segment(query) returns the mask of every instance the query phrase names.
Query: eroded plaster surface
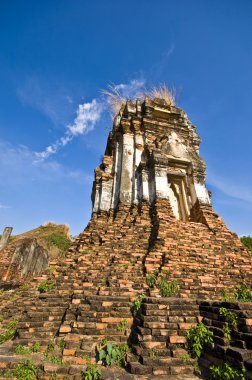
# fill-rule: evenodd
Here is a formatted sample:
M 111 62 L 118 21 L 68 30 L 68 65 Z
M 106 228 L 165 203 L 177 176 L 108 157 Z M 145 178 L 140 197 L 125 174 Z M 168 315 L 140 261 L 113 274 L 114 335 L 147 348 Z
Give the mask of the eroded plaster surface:
M 137 100 L 135 103 L 128 100 L 115 118 L 113 128 L 109 136 L 103 162 L 95 171 L 95 177 L 92 196 L 93 206 L 93 212 L 106 211 L 117 208 L 119 203 L 131 205 L 136 204 L 140 205 L 143 200 L 153 203 L 157 198 L 169 199 L 176 218 L 186 220 L 190 213 L 190 209 L 197 201 L 202 204 L 210 204 L 211 200 L 205 185 L 205 164 L 199 154 L 199 148 L 200 140 L 195 128 L 191 123 L 184 111 L 176 107 L 167 105 L 163 99 L 156 99 L 152 100 L 147 98 L 143 101 Z

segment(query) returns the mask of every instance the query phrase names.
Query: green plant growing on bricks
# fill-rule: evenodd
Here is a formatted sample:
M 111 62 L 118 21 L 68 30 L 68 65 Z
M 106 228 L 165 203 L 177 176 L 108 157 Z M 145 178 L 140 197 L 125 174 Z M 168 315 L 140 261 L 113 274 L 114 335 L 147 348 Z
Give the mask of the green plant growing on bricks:
M 38 291 L 39 289 L 40 293 L 44 293 L 49 291 L 53 289 L 56 283 L 55 281 L 49 282 L 50 281 L 41 281 L 38 286 Z
M 229 341 L 231 338 L 231 329 L 234 328 L 237 326 L 237 315 L 233 312 L 229 310 L 224 307 L 221 307 L 219 310 L 220 315 L 225 317 L 226 319 L 226 321 L 223 326 L 224 335 Z M 230 327 L 231 325 L 231 328 Z
M 145 294 L 140 294 L 142 295 L 137 296 L 132 305 L 131 309 L 134 315 L 135 314 L 136 314 L 141 307 L 144 299 L 146 298 Z
M 0 334 L 0 344 L 4 343 L 6 341 L 11 340 L 15 337 L 17 330 L 17 321 L 15 320 L 13 320 L 8 323 L 10 324 L 8 324 L 5 332 Z
M 90 361 L 87 366 L 86 370 L 81 372 L 82 380 L 100 380 L 101 378 L 101 370 L 96 364 L 92 364 Z
M 31 347 L 27 347 L 22 345 L 18 345 L 15 349 L 15 353 L 19 355 L 28 355 L 34 353 L 39 352 L 40 348 L 40 344 L 39 342 L 35 342 Z
M 240 284 L 242 285 L 239 285 L 235 292 L 235 298 L 237 301 L 246 302 L 251 302 L 252 300 L 252 290 L 248 289 L 246 285 L 244 284 Z
M 159 280 L 158 286 L 160 293 L 161 296 L 164 297 L 170 297 L 176 293 L 178 292 L 179 288 L 176 282 L 177 281 L 168 282 L 168 281 L 167 277 L 161 277 L 160 282 Z
M 126 356 L 129 349 L 128 345 L 126 344 L 119 346 L 113 344 L 113 343 L 109 342 L 105 339 L 103 339 L 100 344 L 99 349 L 99 360 L 101 360 L 104 366 L 108 367 L 113 365 L 118 366 L 124 366 L 126 362 Z
M 190 329 L 187 335 L 187 337 L 189 345 L 189 349 L 193 358 L 195 358 L 199 359 L 206 344 L 209 343 L 213 343 L 213 332 L 211 332 L 201 321 L 197 326 Z
M 31 360 L 26 360 L 19 363 L 18 364 L 15 369 L 11 371 L 11 374 L 19 380 L 32 380 L 37 378 L 37 375 L 38 369 L 35 365 Z
M 127 319 L 122 319 L 118 324 L 117 331 L 122 332 L 124 333 L 127 327 L 128 323 Z
M 236 369 L 232 368 L 230 364 L 226 362 L 222 362 L 218 365 L 214 365 L 210 366 L 211 375 L 214 380 L 234 380 L 232 379 L 239 380 L 245 380 L 245 370 L 244 368 L 240 371 Z
M 153 273 L 147 274 L 146 277 L 146 282 L 149 288 L 152 288 L 154 285 L 156 281 L 157 277 L 157 273 L 156 271 Z

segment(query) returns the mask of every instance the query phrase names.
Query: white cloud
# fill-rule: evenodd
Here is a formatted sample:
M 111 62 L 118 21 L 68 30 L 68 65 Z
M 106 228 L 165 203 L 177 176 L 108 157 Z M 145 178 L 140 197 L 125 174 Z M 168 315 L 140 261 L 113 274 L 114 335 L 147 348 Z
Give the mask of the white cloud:
M 66 145 L 75 137 L 79 135 L 83 135 L 87 133 L 93 129 L 95 125 L 100 119 L 103 108 L 103 104 L 95 99 L 94 98 L 91 102 L 85 103 L 78 106 L 76 119 L 75 117 L 73 124 L 67 125 L 67 130 L 64 135 L 60 138 L 54 143 L 45 148 L 45 150 L 41 152 L 35 152 L 35 156 L 36 158 L 35 162 L 42 161 L 46 159 L 57 152 L 60 148 Z
M 100 120 L 102 113 L 108 109 L 108 100 L 102 96 L 98 99 L 94 99 L 90 102 L 79 104 L 76 113 L 76 117 L 73 123 L 66 126 L 66 130 L 62 137 L 61 137 L 53 143 L 46 147 L 43 151 L 34 153 L 35 163 L 41 161 L 45 160 L 54 154 L 58 152 L 59 149 L 67 145 L 74 138 L 78 136 L 86 134 L 92 130 L 93 130 L 96 124 Z M 145 87 L 145 80 L 134 79 L 127 83 L 122 83 L 117 85 L 113 85 L 114 89 L 119 92 L 122 98 L 133 98 L 140 97 Z M 66 97 L 69 103 L 72 103 L 72 98 Z
M 67 126 L 68 132 L 67 132 L 69 136 L 73 136 L 82 135 L 92 130 L 100 118 L 103 108 L 103 104 L 95 99 L 93 99 L 90 103 L 86 103 L 82 104 L 79 105 L 77 111 L 77 116 L 75 119 L 73 124 Z
M 128 83 L 126 84 L 119 84 L 114 86 L 115 90 L 119 92 L 121 94 L 122 98 L 134 98 L 141 97 L 143 92 L 145 88 L 145 80 L 141 80 L 136 79 L 132 80 Z

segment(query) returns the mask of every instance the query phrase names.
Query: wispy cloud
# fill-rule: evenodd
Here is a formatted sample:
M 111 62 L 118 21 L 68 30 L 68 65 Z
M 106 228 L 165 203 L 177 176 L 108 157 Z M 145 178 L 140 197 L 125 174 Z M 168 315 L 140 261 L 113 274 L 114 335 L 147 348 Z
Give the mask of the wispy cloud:
M 26 147 L 21 145 L 16 146 L 0 139 L 0 182 L 2 183 L 2 187 L 15 187 L 20 189 L 20 186 L 25 186 L 29 183 L 39 182 L 46 182 L 51 183 L 58 182 L 62 180 L 71 180 L 80 183 L 90 183 L 93 179 L 88 175 L 79 170 L 77 170 L 64 166 L 53 160 L 36 162 L 36 154 Z
M 72 124 L 67 125 L 66 130 L 63 136 L 59 138 L 56 142 L 46 147 L 44 151 L 39 152 L 35 152 L 36 160 L 34 161 L 39 161 L 47 159 L 51 155 L 56 153 L 58 150 L 66 145 L 75 137 L 79 135 L 83 135 L 87 133 L 92 130 L 100 118 L 103 108 L 103 104 L 95 99 L 90 102 L 78 105 L 76 118 Z
M 209 173 L 207 177 L 207 182 L 208 182 L 210 186 L 212 186 L 216 188 L 225 194 L 229 196 L 243 201 L 248 203 L 252 206 L 252 195 L 251 188 L 233 183 L 229 180 L 223 177 L 221 178 L 217 176 L 212 173 Z
M 167 65 L 171 57 L 175 50 L 175 44 L 173 41 L 170 46 L 165 50 L 163 52 L 162 56 L 158 60 L 150 69 L 150 76 L 154 81 L 158 80 L 166 69 L 167 67 Z
M 59 149 L 65 146 L 72 141 L 74 137 L 84 135 L 93 130 L 96 124 L 101 118 L 103 112 L 106 112 L 107 108 L 107 99 L 102 94 L 98 99 L 94 99 L 90 102 L 79 104 L 76 113 L 76 117 L 73 123 L 66 126 L 66 130 L 63 136 L 62 136 L 55 142 L 46 147 L 43 151 L 39 152 L 35 152 L 35 162 L 42 161 L 48 158 L 52 155 L 58 152 Z M 127 83 L 122 83 L 114 86 L 115 89 L 121 94 L 123 98 L 135 98 L 140 95 L 144 88 L 145 84 L 145 80 L 139 80 L 135 79 Z
M 53 125 L 61 125 L 65 123 L 66 118 L 70 117 L 72 113 L 73 109 L 73 98 L 68 94 L 69 86 L 64 87 L 62 83 L 61 84 L 55 83 L 53 79 L 50 81 L 44 78 L 41 78 L 35 75 L 31 75 L 26 77 L 23 82 L 19 83 L 16 91 L 19 101 L 25 106 L 31 107 L 37 110 L 42 114 L 49 118 Z
M 6 209 L 11 208 L 9 206 L 2 204 L 0 204 L 0 211 L 2 209 Z
M 144 79 L 132 79 L 134 80 L 130 80 L 130 82 L 125 84 L 124 83 L 116 85 L 114 85 L 115 90 L 119 92 L 121 94 L 122 98 L 135 98 L 142 95 L 143 91 L 145 88 L 146 83 Z

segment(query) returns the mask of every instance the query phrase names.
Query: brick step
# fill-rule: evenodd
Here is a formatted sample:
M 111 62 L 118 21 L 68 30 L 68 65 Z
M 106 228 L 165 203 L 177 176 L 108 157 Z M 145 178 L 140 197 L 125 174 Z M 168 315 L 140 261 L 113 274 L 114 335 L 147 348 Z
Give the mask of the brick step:
M 137 362 L 133 362 L 128 364 L 128 368 L 131 373 L 139 375 L 146 375 L 150 374 L 154 375 L 153 378 L 163 378 L 163 376 L 167 376 L 166 379 L 174 379 L 174 377 L 169 375 L 182 375 L 181 379 L 186 379 L 185 375 L 189 375 L 188 378 L 193 378 L 189 376 L 194 374 L 194 367 L 185 365 L 181 366 L 169 367 L 170 366 L 163 367 L 159 367 L 155 366 L 153 367 L 145 365 L 141 365 L 143 364 Z M 198 378 L 196 377 L 192 377 L 196 379 Z
M 171 357 L 163 357 L 161 356 L 151 357 L 151 352 L 149 355 L 140 357 L 139 362 L 144 365 L 147 365 L 153 367 L 160 367 L 167 366 L 172 367 L 177 366 L 181 366 L 185 365 L 185 361 L 182 359 Z M 188 359 L 187 361 L 186 359 L 186 365 L 189 366 L 189 365 L 194 366 L 196 360 L 192 359 Z

